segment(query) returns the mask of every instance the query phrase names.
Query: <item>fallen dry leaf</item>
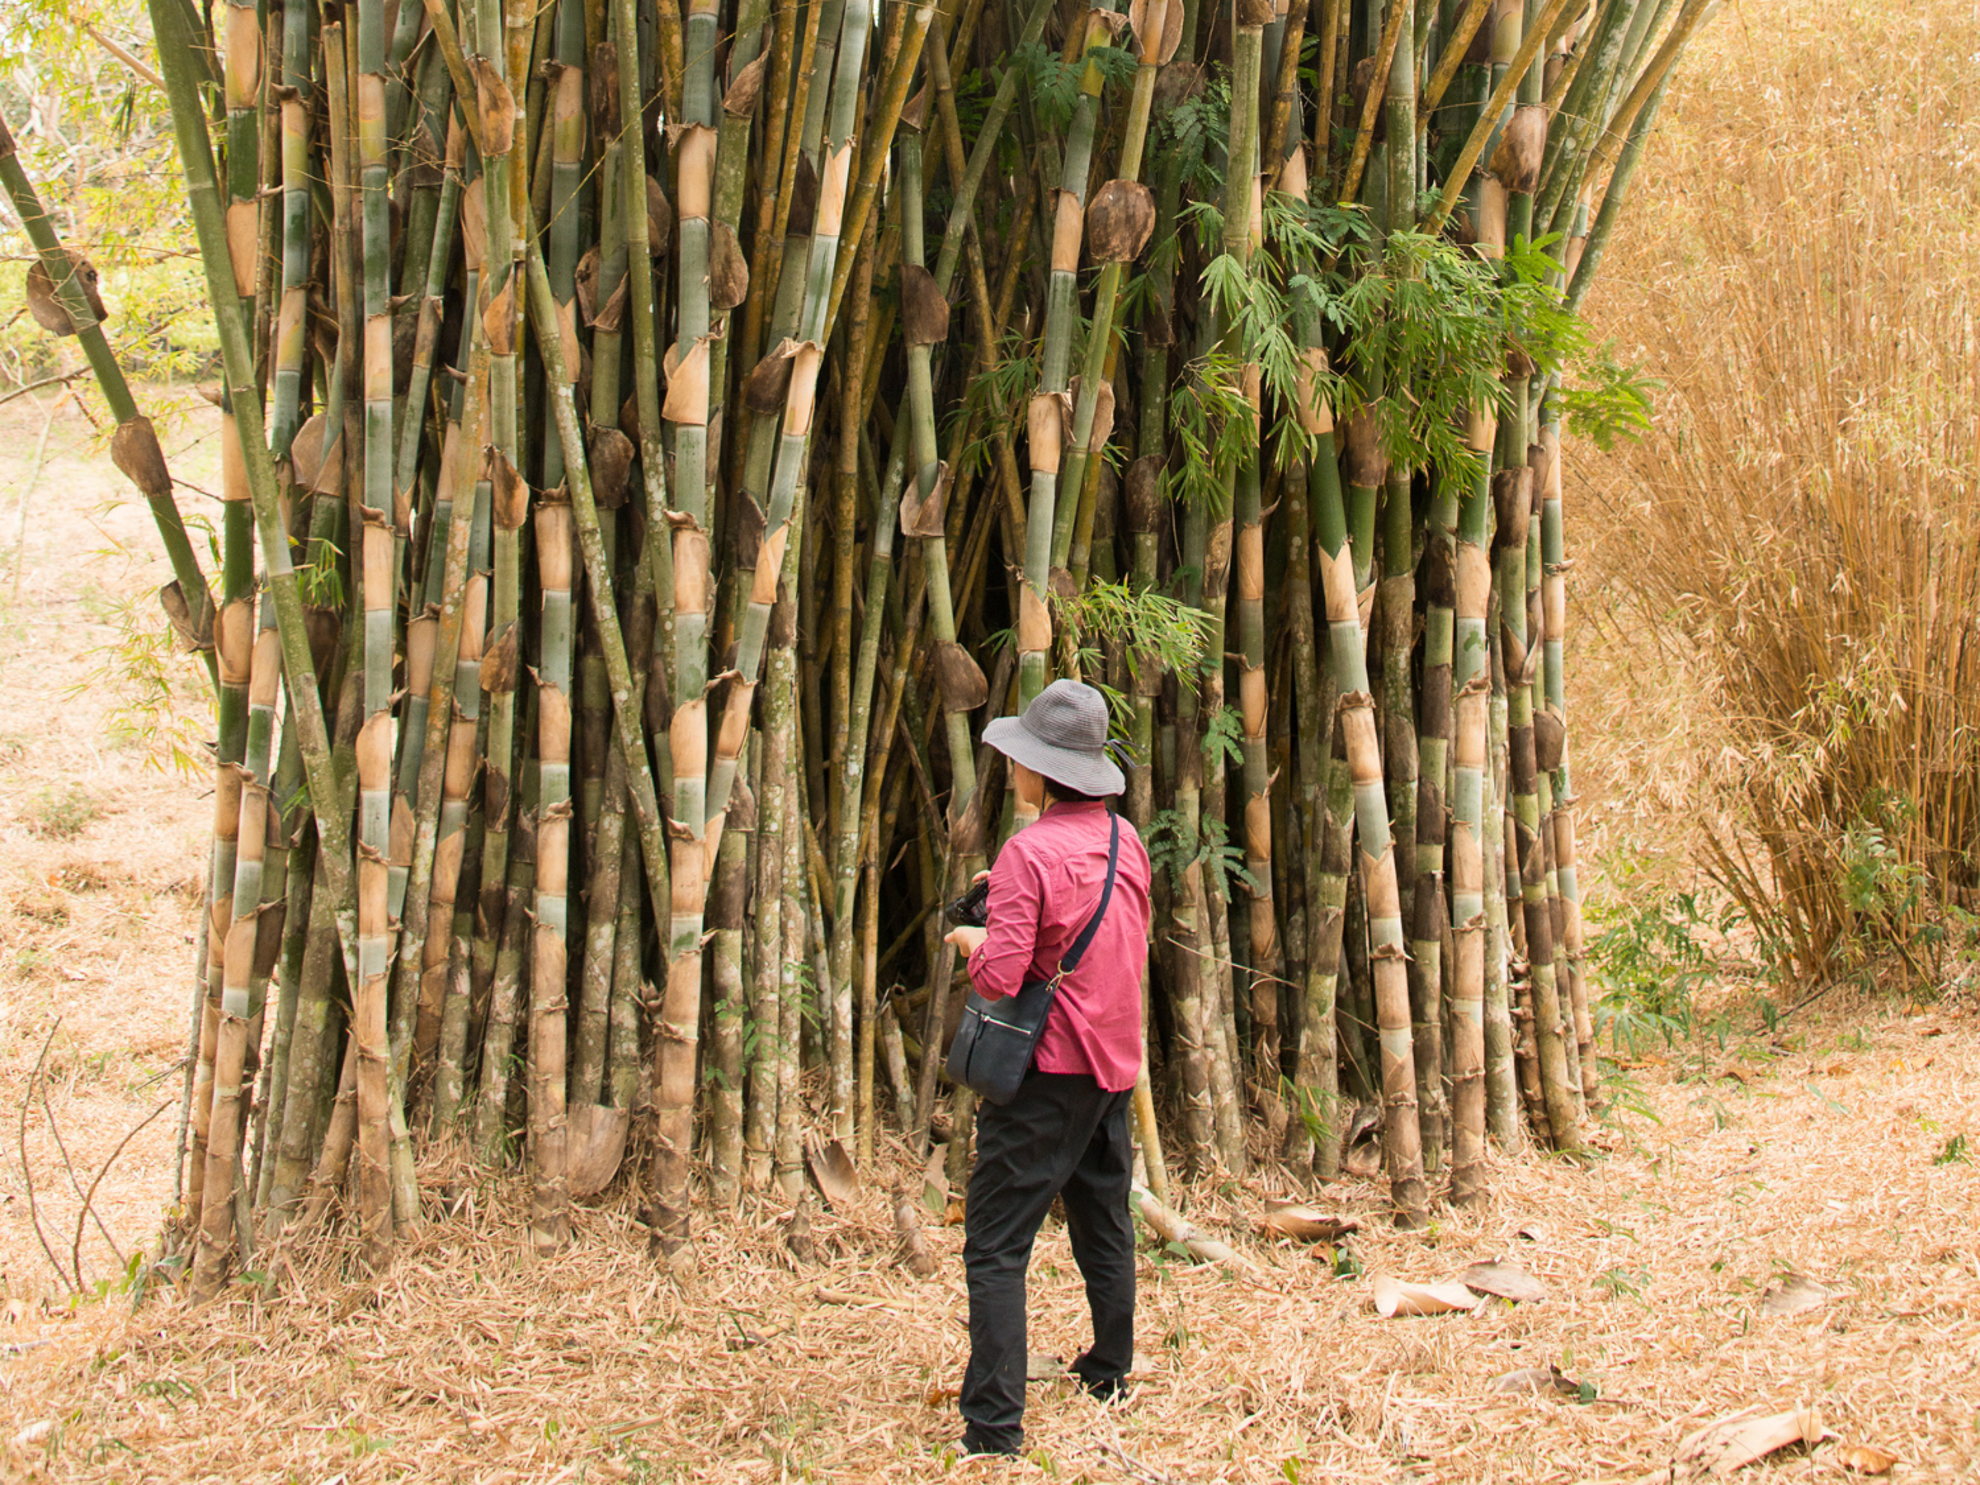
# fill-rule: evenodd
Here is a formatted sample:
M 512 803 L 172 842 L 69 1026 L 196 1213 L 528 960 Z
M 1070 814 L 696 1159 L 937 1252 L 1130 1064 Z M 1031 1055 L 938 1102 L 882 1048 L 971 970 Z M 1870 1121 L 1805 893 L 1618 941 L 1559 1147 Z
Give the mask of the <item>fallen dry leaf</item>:
M 1580 1384 L 1567 1376 L 1551 1362 L 1548 1366 L 1524 1368 L 1508 1372 L 1494 1379 L 1487 1388 L 1490 1393 L 1505 1394 L 1538 1393 L 1550 1392 L 1573 1396 L 1579 1396 Z
M 1517 1265 L 1499 1262 L 1472 1264 L 1459 1278 L 1467 1288 L 1489 1295 L 1517 1302 L 1534 1303 L 1548 1299 L 1548 1291 L 1535 1277 Z
M 1346 1235 L 1360 1230 L 1362 1224 L 1354 1218 L 1329 1214 L 1305 1204 L 1289 1202 L 1269 1202 L 1259 1220 L 1259 1226 L 1267 1233 L 1310 1242 L 1333 1242 Z
M 1761 1310 L 1763 1314 L 1772 1317 L 1792 1316 L 1817 1308 L 1833 1297 L 1834 1291 L 1803 1274 L 1790 1272 L 1768 1286 L 1762 1295 Z
M 819 1191 L 834 1209 L 843 1209 L 858 1192 L 858 1175 L 848 1153 L 837 1139 L 826 1140 L 815 1134 L 806 1141 L 805 1150 L 808 1166 Z
M 1852 1472 L 1865 1475 L 1880 1475 L 1888 1473 L 1899 1461 L 1898 1456 L 1875 1446 L 1859 1444 L 1845 1444 L 1838 1447 L 1835 1452 L 1836 1459 Z
M 27 1425 L 14 1436 L 13 1443 L 16 1448 L 26 1449 L 49 1438 L 54 1428 L 54 1419 L 42 1419 Z
M 932 1216 L 945 1217 L 947 1208 L 951 1200 L 946 1171 L 947 1147 L 946 1143 L 934 1145 L 924 1169 L 922 1195 L 923 1202 Z
M 1522 1239 L 1537 1243 L 1544 1242 L 1549 1234 L 1549 1229 L 1543 1224 L 1535 1222 L 1526 1224 L 1517 1230 L 1516 1236 Z
M 1819 1413 L 1810 1408 L 1762 1417 L 1751 1417 L 1751 1409 L 1713 1423 L 1687 1436 L 1680 1444 L 1674 1478 L 1682 1480 L 1709 1474 L 1721 1477 L 1782 1448 L 1799 1443 L 1813 1445 L 1821 1440 L 1825 1432 Z
M 1377 1274 L 1373 1280 L 1372 1301 L 1377 1312 L 1387 1319 L 1402 1316 L 1424 1316 L 1476 1309 L 1482 1300 L 1462 1283 L 1451 1282 L 1429 1285 L 1416 1284 L 1399 1281 L 1386 1274 Z

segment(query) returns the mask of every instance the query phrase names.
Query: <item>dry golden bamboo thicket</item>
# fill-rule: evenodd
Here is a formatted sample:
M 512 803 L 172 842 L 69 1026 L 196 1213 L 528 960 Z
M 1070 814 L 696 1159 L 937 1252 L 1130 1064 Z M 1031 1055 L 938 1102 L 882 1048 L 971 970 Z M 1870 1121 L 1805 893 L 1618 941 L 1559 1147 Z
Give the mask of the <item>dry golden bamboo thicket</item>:
M 1970 165 L 1980 134 L 1967 61 L 1980 45 L 1980 21 L 1969 6 L 1927 0 L 1905 7 L 1777 6 L 1766 18 L 1784 66 L 1776 87 L 1747 91 L 1710 67 L 1683 76 L 1685 129 L 1662 142 L 1636 187 L 1658 201 L 1683 255 L 1652 259 L 1626 240 L 1612 254 L 1591 313 L 1631 358 L 1658 369 L 1660 418 L 1646 439 L 1582 467 L 1592 506 L 1586 551 L 1601 580 L 1626 598 L 1604 643 L 1629 664 L 1682 664 L 1685 755 L 1710 761 L 1699 778 L 1673 780 L 1707 825 L 1700 845 L 1713 873 L 1773 941 L 1775 955 L 1811 987 L 1834 976 L 1864 940 L 1917 944 L 1945 906 L 1971 907 L 1980 798 L 1975 665 L 1980 665 L 1980 372 L 1973 319 L 1980 255 L 1970 204 Z M 1879 59 L 1909 58 L 1894 74 Z
M 230 454 L 215 622 L 186 632 L 216 654 L 218 779 L 184 1225 L 197 1291 L 214 1294 L 252 1247 L 343 1219 L 374 1268 L 421 1213 L 420 1158 L 450 1146 L 526 1166 L 534 1246 L 566 1243 L 570 1208 L 630 1174 L 665 1259 L 692 1263 L 693 1222 L 753 1192 L 801 1193 L 806 1134 L 826 1133 L 868 1162 L 946 1142 L 952 1185 L 965 1170 L 973 1106 L 939 1071 L 962 986 L 941 911 L 1026 814 L 980 730 L 1065 674 L 1109 689 L 1137 767 L 1124 805 L 1160 862 L 1137 1139 L 1148 1183 L 1274 1164 L 1295 1185 L 1334 1178 L 1350 1131 L 1377 1131 L 1399 1223 L 1485 1195 L 1486 1137 L 1572 1150 L 1601 1095 L 1584 972 L 1568 734 L 1562 418 L 1581 362 L 1572 314 L 1613 228 L 1666 77 L 1713 0 L 1234 0 L 1111 4 L 714 0 L 290 0 L 150 5 L 220 340 Z

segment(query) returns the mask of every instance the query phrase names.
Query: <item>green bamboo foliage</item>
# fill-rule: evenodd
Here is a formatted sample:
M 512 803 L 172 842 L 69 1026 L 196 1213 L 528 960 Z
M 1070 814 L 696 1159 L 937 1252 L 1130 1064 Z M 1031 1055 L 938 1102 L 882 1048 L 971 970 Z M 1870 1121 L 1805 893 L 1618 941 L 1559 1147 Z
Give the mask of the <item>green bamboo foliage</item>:
M 1135 5 L 1005 16 L 978 3 L 771 8 L 764 0 L 462 0 L 218 8 L 218 112 L 182 5 L 153 12 L 221 344 L 223 482 L 215 575 L 200 573 L 149 429 L 116 373 L 83 260 L 58 242 L 3 134 L 0 173 L 40 256 L 35 318 L 77 332 L 119 424 L 114 452 L 158 517 L 177 582 L 166 603 L 214 671 L 218 744 L 182 1243 L 201 1297 L 277 1236 L 342 1220 L 380 1268 L 420 1209 L 416 1159 L 435 1141 L 527 1168 L 533 1246 L 549 1255 L 636 1169 L 663 1260 L 688 1267 L 702 1152 L 709 1209 L 804 1197 L 807 1140 L 836 1138 L 862 1166 L 944 1138 L 951 1183 L 966 1180 L 974 1110 L 940 1073 L 958 982 L 940 916 L 1011 826 L 1031 819 L 978 732 L 1063 673 L 1107 684 L 1136 763 L 1123 804 L 1157 859 L 1136 1168 L 1160 1197 L 1178 1164 L 1199 1177 L 1265 1160 L 1293 1183 L 1335 1178 L 1350 1104 L 1376 1103 L 1397 1220 L 1421 1223 L 1446 1165 L 1454 1203 L 1482 1199 L 1491 1144 L 1571 1146 L 1599 1094 L 1566 729 L 1570 645 L 1560 419 L 1578 351 L 1569 325 L 1617 225 L 1668 78 L 1710 0 Z M 1527 246 L 1549 227 L 1567 234 L 1551 270 Z
M 1078 100 L 1066 137 L 1059 188 L 1055 199 L 1045 321 L 1038 386 L 1028 406 L 1027 423 L 1031 463 L 1024 575 L 1017 625 L 1020 701 L 1026 704 L 1045 687 L 1052 628 L 1047 600 L 1053 552 L 1060 469 L 1065 447 L 1075 439 L 1073 400 L 1068 392 L 1069 364 L 1078 301 L 1077 278 L 1083 241 L 1091 157 L 1105 75 L 1095 61 L 1086 60 L 1080 79 Z M 1083 16 L 1082 55 L 1112 38 L 1103 10 Z M 1033 809 L 1020 802 L 1018 822 L 1027 824 Z

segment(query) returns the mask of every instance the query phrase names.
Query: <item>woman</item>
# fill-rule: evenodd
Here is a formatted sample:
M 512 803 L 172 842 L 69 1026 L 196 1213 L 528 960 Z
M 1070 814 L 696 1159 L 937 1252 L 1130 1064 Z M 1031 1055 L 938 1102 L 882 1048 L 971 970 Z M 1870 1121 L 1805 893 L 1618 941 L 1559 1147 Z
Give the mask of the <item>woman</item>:
M 1010 1455 L 1020 1450 L 1027 1369 L 1025 1282 L 1034 1238 L 1055 1196 L 1063 1196 L 1071 1247 L 1086 1284 L 1095 1342 L 1072 1366 L 1090 1393 L 1108 1399 L 1120 1393 L 1133 1359 L 1134 1241 L 1128 1200 L 1132 1157 L 1127 1114 L 1143 1051 L 1141 985 L 1149 921 L 1150 864 L 1138 833 L 1121 819 L 1113 888 L 1085 955 L 1063 981 L 1039 1041 L 1032 1070 L 1010 1104 L 978 1106 L 975 1167 L 967 1191 L 965 1259 L 969 1292 L 971 1355 L 960 1396 L 965 1452 Z M 1002 847 L 991 873 L 986 927 L 958 927 L 947 938 L 966 954 L 973 987 L 988 1000 L 1015 994 L 1026 981 L 1050 978 L 1102 903 L 1115 820 L 1105 801 L 1125 789 L 1124 774 L 1106 755 L 1107 708 L 1099 691 L 1062 679 L 1041 692 L 1020 718 L 992 721 L 982 736 L 1010 760 L 1017 795 L 1042 813 Z

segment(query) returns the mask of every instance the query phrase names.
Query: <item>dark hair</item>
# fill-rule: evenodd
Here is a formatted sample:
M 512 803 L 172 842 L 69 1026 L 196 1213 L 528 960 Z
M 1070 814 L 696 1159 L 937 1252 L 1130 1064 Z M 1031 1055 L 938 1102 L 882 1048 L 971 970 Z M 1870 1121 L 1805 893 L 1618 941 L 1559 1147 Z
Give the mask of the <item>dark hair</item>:
M 1115 796 L 1081 793 L 1047 776 L 1041 775 L 1045 789 L 1054 801 L 1064 803 L 1099 803 Z

